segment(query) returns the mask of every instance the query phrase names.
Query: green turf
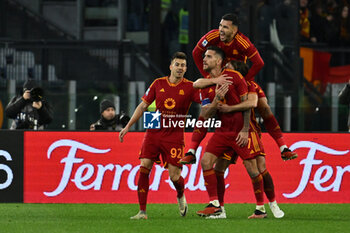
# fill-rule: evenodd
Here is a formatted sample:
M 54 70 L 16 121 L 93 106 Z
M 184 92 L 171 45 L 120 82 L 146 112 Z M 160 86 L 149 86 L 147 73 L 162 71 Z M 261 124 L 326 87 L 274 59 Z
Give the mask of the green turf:
M 254 204 L 227 204 L 225 207 L 228 217 L 227 219 L 208 220 L 196 216 L 195 211 L 202 209 L 204 205 L 193 204 L 189 206 L 189 214 L 184 218 L 179 215 L 177 205 L 173 204 L 149 204 L 147 210 L 149 219 L 140 221 L 136 220 L 129 220 L 129 217 L 137 213 L 138 209 L 138 205 L 132 204 L 128 205 L 122 204 L 0 204 L 1 215 L 0 216 L 0 232 L 12 233 L 21 232 L 47 232 L 52 233 L 77 232 L 82 233 L 95 232 L 139 232 L 137 233 L 150 232 L 155 233 L 164 232 L 171 233 L 176 232 L 207 233 L 240 232 L 244 233 L 249 232 L 267 232 L 271 233 L 276 232 L 280 233 L 291 232 L 295 233 L 310 232 L 329 232 L 333 233 L 340 232 L 350 232 L 350 204 L 281 204 L 280 207 L 287 213 L 283 219 L 274 219 L 271 212 L 268 210 L 268 219 L 260 219 L 248 220 L 247 216 L 251 214 L 254 208 Z

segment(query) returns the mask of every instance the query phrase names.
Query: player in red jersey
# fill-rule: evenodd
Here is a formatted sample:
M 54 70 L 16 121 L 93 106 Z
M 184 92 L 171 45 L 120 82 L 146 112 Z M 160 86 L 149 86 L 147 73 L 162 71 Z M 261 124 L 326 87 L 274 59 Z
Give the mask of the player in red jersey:
M 184 128 L 181 128 L 179 123 L 176 127 L 165 127 L 163 122 L 172 121 L 185 121 L 185 117 L 192 102 L 199 102 L 198 90 L 194 89 L 192 82 L 184 78 L 184 74 L 187 69 L 186 55 L 181 52 L 176 52 L 171 60 L 170 69 L 171 72 L 169 76 L 156 79 L 150 86 L 142 98 L 142 101 L 135 110 L 130 120 L 124 129 L 119 133 L 119 139 L 122 143 L 125 136 L 132 125 L 136 123 L 146 110 L 155 99 L 157 112 L 152 114 L 151 124 L 157 125 L 157 129 L 147 129 L 140 152 L 140 173 L 138 181 L 138 198 L 141 211 L 130 219 L 147 219 L 146 208 L 149 185 L 149 174 L 153 166 L 153 163 L 159 161 L 159 156 L 161 156 L 165 168 L 168 168 L 170 178 L 177 191 L 177 200 L 179 205 L 180 215 L 185 216 L 188 209 L 184 192 L 184 180 L 181 174 L 182 165 L 178 161 L 183 157 L 184 141 Z
M 218 111 L 223 112 L 240 112 L 251 108 L 251 113 L 248 148 L 251 154 L 255 154 L 259 171 L 263 178 L 264 191 L 269 201 L 269 206 L 275 218 L 281 218 L 284 216 L 284 212 L 278 206 L 275 198 L 275 194 L 273 181 L 271 176 L 266 168 L 265 155 L 264 149 L 261 140 L 261 131 L 258 123 L 256 120 L 254 109 L 257 105 L 259 95 L 262 90 L 256 89 L 256 85 L 252 82 L 247 81 L 248 87 L 248 99 L 236 105 L 231 105 L 223 104 L 219 103 L 218 107 Z M 220 183 L 217 175 L 218 181 L 218 198 L 222 207 L 224 204 L 224 198 L 225 182 L 223 178 L 223 175 L 230 163 L 226 163 L 220 166 L 215 166 L 215 170 L 216 174 L 222 174 L 222 180 Z M 245 63 L 238 61 L 231 60 L 233 61 L 228 62 L 226 66 L 227 68 L 235 70 L 239 72 L 244 76 L 248 71 L 248 67 Z M 257 211 L 252 215 L 248 218 L 261 218 L 265 216 L 263 213 L 262 215 L 260 211 Z M 219 215 L 217 216 L 211 216 L 208 218 L 226 218 L 226 215 Z M 266 212 L 263 208 L 262 213 Z M 220 192 L 219 190 L 224 190 Z
M 203 216 L 218 215 L 222 213 L 222 209 L 218 200 L 217 179 L 213 166 L 220 160 L 217 159 L 226 153 L 236 152 L 241 157 L 248 173 L 252 180 L 253 187 L 257 203 L 257 210 L 263 208 L 264 201 L 263 192 L 263 180 L 256 163 L 255 156 L 249 153 L 247 145 L 248 141 L 249 121 L 250 109 L 243 112 L 236 112 L 224 113 L 218 112 L 218 116 L 222 123 L 221 127 L 216 129 L 214 134 L 210 139 L 205 150 L 201 163 L 204 179 L 210 202 L 208 206 L 203 211 L 197 211 L 198 215 Z M 216 96 L 208 107 L 210 109 L 216 109 L 217 105 L 221 101 L 229 105 L 234 105 L 246 100 L 248 91 L 246 82 L 239 72 L 227 69 L 222 71 L 221 67 L 225 54 L 219 47 L 209 47 L 205 53 L 203 61 L 204 69 L 207 70 L 212 78 L 218 77 L 222 74 L 226 74 L 232 78 L 232 85 L 228 85 L 228 91 L 222 100 L 217 91 Z M 208 96 L 202 93 L 202 99 Z
M 245 77 L 247 81 L 252 81 L 256 75 L 264 65 L 264 63 L 257 49 L 244 34 L 241 33 L 238 28 L 239 23 L 237 15 L 231 14 L 227 14 L 223 16 L 218 29 L 212 30 L 201 38 L 193 50 L 192 54 L 197 67 L 205 78 L 207 74 L 203 69 L 203 54 L 208 46 L 217 46 L 224 50 L 226 57 L 226 61 L 235 60 L 246 62 L 248 58 L 252 63 L 252 65 Z M 264 120 L 264 125 L 268 132 L 276 142 L 280 149 L 282 160 L 288 160 L 298 157 L 296 153 L 291 151 L 286 145 L 280 127 L 269 106 L 265 96 L 258 99 L 258 105 L 257 109 L 259 113 Z M 184 163 L 195 163 L 195 151 L 200 143 L 200 139 L 205 136 L 205 129 L 196 131 L 200 135 L 193 135 L 192 145 L 189 151 L 186 155 Z M 228 77 L 226 81 L 224 77 L 223 78 L 211 81 L 221 84 L 230 80 Z

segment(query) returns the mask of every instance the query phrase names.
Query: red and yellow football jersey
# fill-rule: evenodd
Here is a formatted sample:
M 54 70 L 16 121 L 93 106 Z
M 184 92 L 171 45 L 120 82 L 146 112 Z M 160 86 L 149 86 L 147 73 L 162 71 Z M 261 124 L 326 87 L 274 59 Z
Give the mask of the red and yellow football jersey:
M 219 35 L 219 29 L 214 29 L 209 32 L 202 37 L 197 44 L 192 53 L 195 62 L 197 67 L 205 78 L 207 73 L 203 70 L 203 54 L 209 46 L 216 46 L 222 49 L 225 53 L 226 57 L 226 61 L 225 63 L 231 60 L 236 60 L 246 62 L 248 58 L 253 64 L 245 78 L 248 80 L 253 80 L 258 71 L 263 67 L 264 63 L 260 56 L 259 52 L 256 48 L 245 35 L 238 31 L 234 38 L 231 42 L 227 43 L 221 41 Z
M 229 105 L 233 105 L 237 104 L 241 102 L 241 97 L 249 92 L 248 91 L 247 84 L 243 77 L 239 72 L 229 69 L 224 69 L 221 74 L 225 74 L 229 77 L 232 77 L 232 83 L 229 87 L 229 91 L 225 95 L 223 102 Z M 242 129 L 243 125 L 243 116 L 242 112 L 222 113 L 218 112 L 218 117 L 221 121 L 221 127 L 216 129 L 216 132 L 233 132 L 237 133 Z M 201 95 L 203 99 L 210 98 L 211 102 L 212 102 L 215 96 L 215 85 L 214 85 L 201 90 Z
M 142 100 L 148 104 L 151 104 L 155 99 L 156 107 L 156 112 L 158 109 L 161 114 L 161 129 L 148 129 L 146 135 L 152 134 L 152 138 L 154 135 L 159 140 L 174 142 L 183 142 L 184 138 L 184 127 L 179 126 L 178 122 L 185 121 L 186 116 L 192 102 L 200 102 L 198 90 L 193 88 L 193 82 L 183 78 L 179 83 L 175 84 L 170 83 L 167 76 L 155 80 L 150 86 L 142 98 Z M 164 127 L 163 123 L 170 127 Z
M 254 108 L 251 109 L 250 122 L 250 126 L 249 130 L 255 132 L 260 136 L 261 134 L 261 129 L 259 123 L 257 122 Z M 248 89 L 248 93 L 252 93 L 258 95 L 259 97 L 259 90 L 263 91 L 262 90 L 255 82 L 251 81 L 252 82 L 247 81 Z M 256 88 L 259 87 L 260 89 Z

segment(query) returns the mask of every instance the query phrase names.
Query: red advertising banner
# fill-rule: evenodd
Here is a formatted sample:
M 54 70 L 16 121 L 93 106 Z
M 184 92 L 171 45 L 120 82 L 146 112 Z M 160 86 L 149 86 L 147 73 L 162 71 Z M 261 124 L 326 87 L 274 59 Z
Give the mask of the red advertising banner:
M 119 143 L 117 132 L 25 132 L 24 139 L 24 203 L 137 203 L 137 182 L 139 166 L 138 156 L 144 133 L 128 133 L 123 143 Z M 267 167 L 274 180 L 276 192 L 276 198 L 279 203 L 350 203 L 350 134 L 336 134 L 291 133 L 283 135 L 290 148 L 298 153 L 299 157 L 291 161 L 283 161 L 280 157 L 279 148 L 268 134 L 263 134 L 263 143 L 267 154 L 266 159 Z M 229 169 L 225 174 L 226 184 L 225 203 L 255 203 L 251 181 L 240 160 L 236 165 L 231 165 Z M 167 170 L 160 165 L 155 165 L 150 175 L 150 182 L 149 203 L 176 203 L 176 192 L 169 179 Z M 189 203 L 206 203 L 208 200 L 200 165 L 184 166 L 182 175 L 185 179 L 186 197 Z M 197 157 L 202 156 L 204 150 L 201 146 L 197 151 Z M 186 138 L 187 145 L 190 140 L 191 134 L 187 133 Z M 209 133 L 202 145 L 206 144 L 211 135 Z

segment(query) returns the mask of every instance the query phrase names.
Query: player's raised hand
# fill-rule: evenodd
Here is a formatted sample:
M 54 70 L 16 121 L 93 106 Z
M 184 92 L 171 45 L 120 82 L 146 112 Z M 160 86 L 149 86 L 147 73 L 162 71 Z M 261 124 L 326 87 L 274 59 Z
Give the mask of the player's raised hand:
M 212 80 L 215 84 L 220 85 L 229 84 L 227 85 L 232 84 L 232 80 L 233 78 L 228 76 L 227 74 L 223 74 L 219 76 L 220 77 L 215 78 Z
M 215 89 L 216 95 L 216 97 L 220 100 L 224 99 L 225 96 L 229 89 L 229 84 L 222 84 L 224 85 L 219 86 L 221 85 L 216 85 L 216 91 Z

